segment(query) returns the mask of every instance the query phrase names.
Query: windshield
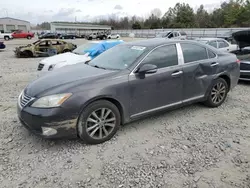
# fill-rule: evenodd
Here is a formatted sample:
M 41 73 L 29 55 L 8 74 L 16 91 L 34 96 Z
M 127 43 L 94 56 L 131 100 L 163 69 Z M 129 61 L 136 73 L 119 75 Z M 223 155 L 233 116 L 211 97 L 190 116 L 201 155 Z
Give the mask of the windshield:
M 94 66 L 100 68 L 115 70 L 122 70 L 127 68 L 137 60 L 143 53 L 146 49 L 146 47 L 138 46 L 119 45 L 110 49 L 98 56 L 89 63 L 90 66 Z
M 37 40 L 37 41 L 32 44 L 36 44 L 40 42 L 42 40 Z
M 96 43 L 86 43 L 88 44 L 84 44 L 76 48 L 73 52 L 73 53 L 77 54 L 82 55 L 86 54 L 86 50 L 89 50 L 98 44 Z
M 165 37 L 171 32 L 165 32 L 161 33 L 159 33 L 158 32 L 157 37 Z

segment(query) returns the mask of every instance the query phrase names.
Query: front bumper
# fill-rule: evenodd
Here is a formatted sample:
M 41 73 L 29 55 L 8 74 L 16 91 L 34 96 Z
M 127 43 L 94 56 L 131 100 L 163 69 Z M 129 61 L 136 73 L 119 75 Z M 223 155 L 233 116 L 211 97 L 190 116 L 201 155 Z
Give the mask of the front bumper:
M 18 116 L 20 121 L 27 129 L 35 134 L 40 136 L 44 138 L 52 139 L 57 138 L 76 138 L 77 136 L 76 123 L 77 125 L 77 117 L 70 116 L 69 114 L 65 114 L 65 111 L 60 108 L 41 109 L 37 108 L 33 108 L 28 106 L 23 108 L 18 103 L 17 108 Z
M 240 78 L 238 79 L 245 81 L 250 81 L 250 70 L 240 70 Z

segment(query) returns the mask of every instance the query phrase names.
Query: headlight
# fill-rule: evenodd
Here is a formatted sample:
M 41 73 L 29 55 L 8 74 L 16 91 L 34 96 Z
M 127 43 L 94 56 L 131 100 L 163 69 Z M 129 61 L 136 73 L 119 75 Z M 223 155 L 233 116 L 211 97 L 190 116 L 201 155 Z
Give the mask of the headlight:
M 58 107 L 66 101 L 72 94 L 70 93 L 66 93 L 64 94 L 59 94 L 53 95 L 42 97 L 40 98 L 31 105 L 32 107 L 41 108 L 47 108 Z

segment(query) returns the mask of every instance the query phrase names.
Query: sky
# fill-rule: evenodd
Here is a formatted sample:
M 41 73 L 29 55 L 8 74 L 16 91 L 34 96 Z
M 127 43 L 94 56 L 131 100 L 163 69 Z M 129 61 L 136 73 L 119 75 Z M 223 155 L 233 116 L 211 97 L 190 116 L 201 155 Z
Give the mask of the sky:
M 40 1 L 24 0 L 0 0 L 0 17 L 6 17 L 6 16 L 29 21 L 33 24 L 40 23 L 46 21 L 50 22 L 53 21 L 78 21 L 89 22 L 94 21 L 101 18 L 106 18 L 110 15 L 114 14 L 120 17 L 138 15 L 136 16 L 146 17 L 150 14 L 151 10 L 155 8 L 159 8 L 163 14 L 167 11 L 169 7 L 174 7 L 177 2 L 183 3 L 181 2 L 187 3 L 196 10 L 200 5 L 203 2 L 199 0 L 184 0 L 180 1 L 170 0 L 44 0 Z M 220 0 L 209 0 L 204 3 L 205 8 L 210 11 L 220 6 L 221 2 Z

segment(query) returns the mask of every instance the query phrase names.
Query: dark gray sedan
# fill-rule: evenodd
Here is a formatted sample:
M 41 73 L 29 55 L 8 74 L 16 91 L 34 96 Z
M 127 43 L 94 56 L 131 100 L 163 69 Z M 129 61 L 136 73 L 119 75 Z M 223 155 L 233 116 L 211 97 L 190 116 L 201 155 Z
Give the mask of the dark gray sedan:
M 147 116 L 160 111 L 183 106 L 191 103 L 202 102 L 210 107 L 218 107 L 224 102 L 230 89 L 234 88 L 238 81 L 240 73 L 239 68 L 239 64 L 235 55 L 226 53 L 219 52 L 215 48 L 192 41 L 180 41 L 161 39 L 148 40 L 132 42 L 119 45 L 109 50 L 97 57 L 88 64 L 78 64 L 59 69 L 36 80 L 28 85 L 19 96 L 18 103 L 18 116 L 25 127 L 37 134 L 47 138 L 76 137 L 78 136 L 87 143 L 92 144 L 96 144 L 104 142 L 112 138 L 118 130 L 119 126 L 140 118 Z

